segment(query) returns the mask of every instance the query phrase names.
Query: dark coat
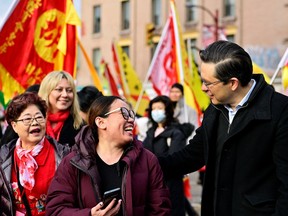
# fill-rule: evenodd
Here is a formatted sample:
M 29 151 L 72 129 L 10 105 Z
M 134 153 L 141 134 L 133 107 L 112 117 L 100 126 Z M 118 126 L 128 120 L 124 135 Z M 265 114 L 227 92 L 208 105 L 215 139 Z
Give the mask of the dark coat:
M 154 137 L 154 132 L 155 134 L 156 127 L 150 127 L 147 132 L 146 137 L 143 142 L 143 146 L 147 149 L 151 151 L 157 156 L 165 156 L 173 153 L 180 150 L 181 149 L 186 146 L 186 140 L 188 136 L 186 138 L 186 136 L 180 129 L 180 124 L 176 123 L 173 123 L 173 124 L 165 128 L 165 130 L 156 137 Z
M 186 139 L 191 133 L 186 136 L 184 134 L 180 129 L 180 124 L 174 123 L 171 125 L 166 127 L 165 130 L 156 137 L 154 137 L 155 132 L 156 128 L 155 126 L 148 129 L 146 137 L 143 142 L 143 146 L 153 152 L 157 156 L 166 156 L 180 150 L 186 146 Z M 183 175 L 179 175 L 165 181 L 168 187 L 169 187 L 171 199 L 172 207 L 172 215 L 179 216 L 185 216 L 185 197 L 183 185 Z
M 76 139 L 76 145 L 73 147 L 73 151 L 66 157 L 62 161 L 52 182 L 48 191 L 46 214 L 51 216 L 56 215 L 68 216 L 75 215 L 90 215 L 91 208 L 101 201 L 103 192 L 100 186 L 101 180 L 97 166 L 96 158 L 95 143 L 90 127 L 83 127 Z M 128 147 L 119 163 L 119 167 L 123 165 L 124 169 L 121 192 L 123 200 L 122 204 L 124 215 L 129 216 L 135 215 L 139 216 L 156 215 L 170 215 L 171 204 L 169 198 L 169 191 L 163 181 L 163 175 L 159 164 L 156 157 L 150 152 L 144 149 L 139 141 L 135 141 Z
M 232 124 L 225 129 L 224 125 L 228 125 L 228 115 L 223 106 L 217 106 L 210 105 L 205 112 L 201 128 L 196 130 L 196 134 L 189 144 L 183 150 L 165 158 L 159 158 L 165 174 L 169 176 L 175 174 L 175 169 L 180 173 L 187 173 L 197 170 L 206 164 L 206 174 L 203 187 L 202 208 L 202 216 L 288 216 L 288 210 L 288 98 L 280 93 L 275 92 L 273 88 L 266 83 L 262 75 L 252 75 L 256 82 L 256 86 L 246 104 L 237 113 Z M 216 151 L 219 156 L 216 162 Z
M 14 194 L 12 190 L 10 180 L 11 182 L 11 178 L 13 158 L 14 151 L 16 144 L 17 139 L 14 139 L 7 144 L 3 145 L 0 150 L 0 162 L 1 166 L 0 171 L 0 215 L 3 216 L 14 216 L 15 214 L 15 209 L 13 209 L 13 206 Z M 48 136 L 46 137 L 50 143 L 51 143 L 55 150 L 56 167 L 57 166 L 58 167 L 62 158 L 70 152 L 70 148 L 67 146 L 62 145 L 58 143 L 52 138 Z
M 75 129 L 73 126 L 74 120 L 71 114 L 69 116 L 64 123 L 64 124 L 60 132 L 60 134 L 58 142 L 62 144 L 69 144 L 70 148 L 71 147 L 75 144 L 75 138 L 79 131 L 80 131 L 81 127 L 79 129 Z

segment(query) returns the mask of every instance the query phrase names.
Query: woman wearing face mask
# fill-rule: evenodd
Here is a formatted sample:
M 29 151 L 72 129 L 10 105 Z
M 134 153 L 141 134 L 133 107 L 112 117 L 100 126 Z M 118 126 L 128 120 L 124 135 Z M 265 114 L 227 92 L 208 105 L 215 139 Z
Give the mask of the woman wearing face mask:
M 164 156 L 168 155 L 185 147 L 188 134 L 182 131 L 180 123 L 173 117 L 174 113 L 174 109 L 173 104 L 170 99 L 166 96 L 158 96 L 149 102 L 149 110 L 148 115 L 149 119 L 152 123 L 152 126 L 148 129 L 146 137 L 143 142 L 144 147 L 153 152 L 157 156 Z M 170 196 L 172 204 L 172 215 L 179 216 L 185 216 L 185 198 L 183 188 L 183 176 L 179 176 L 172 179 L 166 180 L 167 185 L 170 190 Z

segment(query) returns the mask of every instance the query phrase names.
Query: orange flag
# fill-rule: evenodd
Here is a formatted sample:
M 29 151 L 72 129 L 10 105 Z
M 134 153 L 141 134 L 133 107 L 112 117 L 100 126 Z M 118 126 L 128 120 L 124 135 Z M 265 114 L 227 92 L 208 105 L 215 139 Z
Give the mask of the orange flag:
M 100 77 L 98 76 L 98 72 L 96 70 L 87 53 L 79 38 L 77 38 L 77 39 L 80 49 L 81 50 L 84 57 L 84 59 L 85 59 L 89 69 L 91 77 L 92 77 L 95 87 L 97 87 L 99 91 L 103 92 L 104 91 L 101 81 Z
M 80 25 L 80 20 L 73 5 L 71 0 L 54 1 L 44 0 L 20 0 L 1 29 L 0 36 L 0 89 L 4 94 L 6 102 L 16 94 L 21 93 L 29 86 L 40 82 L 46 74 L 54 70 L 64 70 L 74 75 L 76 60 L 76 25 Z

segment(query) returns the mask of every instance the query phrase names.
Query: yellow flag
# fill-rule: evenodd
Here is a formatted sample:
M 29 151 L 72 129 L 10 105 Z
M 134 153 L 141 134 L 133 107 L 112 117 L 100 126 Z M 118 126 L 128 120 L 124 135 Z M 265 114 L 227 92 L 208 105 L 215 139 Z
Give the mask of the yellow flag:
M 282 70 L 282 83 L 284 90 L 286 90 L 288 86 L 288 65 L 287 65 L 283 67 Z
M 267 83 L 270 83 L 270 79 L 268 75 L 255 63 L 253 61 L 253 73 L 256 74 L 263 74 L 264 78 Z
M 175 25 L 175 40 L 177 45 L 177 61 L 179 69 L 179 73 L 183 73 L 179 77 L 183 77 L 184 82 L 185 98 L 186 103 L 196 111 L 200 116 L 202 113 L 202 111 L 206 109 L 210 103 L 210 99 L 201 89 L 202 84 L 195 62 L 193 58 L 189 61 L 188 56 L 184 42 L 178 15 L 175 6 L 175 2 L 171 0 L 170 3 L 171 3 L 172 15 Z M 189 62 L 191 62 L 190 68 L 189 66 Z
M 122 49 L 119 45 L 116 45 L 120 65 L 121 69 L 121 78 L 123 86 L 122 86 L 125 93 L 125 96 L 129 103 L 130 102 L 133 107 L 135 107 L 138 98 L 142 89 L 142 83 L 136 73 L 132 66 L 128 56 Z M 139 115 L 143 116 L 145 112 L 145 109 L 148 108 L 149 103 L 149 99 L 148 95 L 144 92 L 142 99 L 141 99 L 139 107 L 136 111 Z

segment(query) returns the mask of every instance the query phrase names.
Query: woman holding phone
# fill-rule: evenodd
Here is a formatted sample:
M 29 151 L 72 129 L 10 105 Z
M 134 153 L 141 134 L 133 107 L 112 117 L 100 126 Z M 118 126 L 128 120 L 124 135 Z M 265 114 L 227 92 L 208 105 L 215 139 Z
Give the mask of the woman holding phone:
M 94 101 L 88 113 L 88 125 L 83 127 L 76 138 L 76 145 L 74 145 L 73 150 L 68 156 L 64 158 L 58 169 L 49 189 L 47 201 L 47 215 L 90 215 L 94 216 L 98 215 L 121 215 L 130 216 L 135 215 L 139 216 L 160 215 L 158 216 L 170 215 L 170 211 L 171 205 L 169 197 L 169 191 L 163 181 L 163 175 L 156 156 L 149 151 L 143 148 L 142 143 L 132 138 L 135 118 L 135 114 L 124 100 L 115 96 L 102 96 Z M 108 203 L 107 207 L 103 205 L 105 192 L 111 190 L 112 201 Z M 121 189 L 118 193 L 116 187 Z

